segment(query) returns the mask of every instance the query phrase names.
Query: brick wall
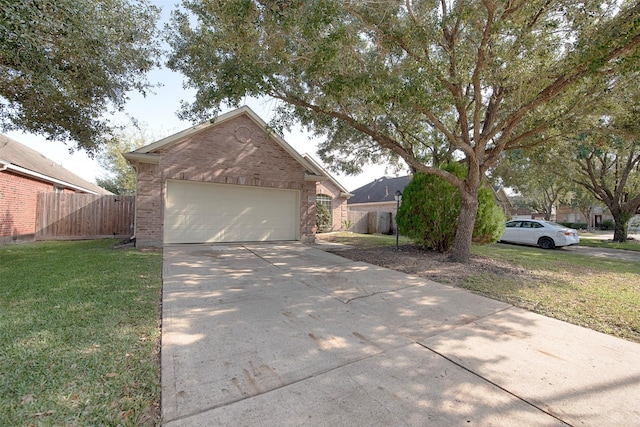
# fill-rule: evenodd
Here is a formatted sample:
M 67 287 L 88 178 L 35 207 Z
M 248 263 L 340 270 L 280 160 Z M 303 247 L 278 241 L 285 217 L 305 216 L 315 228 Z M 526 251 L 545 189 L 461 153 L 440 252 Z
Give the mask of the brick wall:
M 7 240 L 21 236 L 32 236 L 35 232 L 37 193 L 42 191 L 53 192 L 53 184 L 35 180 L 7 171 L 1 171 L 0 176 L 0 239 Z
M 271 140 L 263 129 L 247 116 L 241 115 L 233 119 L 189 136 L 171 145 L 159 149 L 160 161 L 158 165 L 140 163 L 136 165 L 138 172 L 137 194 L 136 241 L 139 246 L 157 246 L 162 244 L 163 234 L 163 217 L 166 180 L 170 179 L 300 190 L 300 240 L 313 240 L 311 229 L 315 221 L 315 182 L 304 181 L 305 171 L 301 165 L 275 141 Z

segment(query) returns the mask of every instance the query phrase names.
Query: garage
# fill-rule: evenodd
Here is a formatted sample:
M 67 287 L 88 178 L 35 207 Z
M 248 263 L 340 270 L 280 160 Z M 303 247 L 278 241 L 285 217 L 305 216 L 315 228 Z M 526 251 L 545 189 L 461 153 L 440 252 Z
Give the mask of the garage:
M 345 199 L 317 184 L 325 181 L 340 194 L 340 185 L 330 183 L 331 179 L 321 167 L 296 151 L 249 108 L 245 106 L 218 116 L 210 120 L 159 140 L 123 155 L 136 171 L 136 211 L 133 235 L 137 247 L 159 247 L 166 244 L 297 240 L 312 243 L 315 238 L 315 202 L 319 191 L 338 197 L 346 205 Z
M 197 243 L 263 241 L 297 240 L 299 227 L 299 191 L 224 184 L 215 184 L 173 180 L 167 181 L 165 209 L 165 243 Z

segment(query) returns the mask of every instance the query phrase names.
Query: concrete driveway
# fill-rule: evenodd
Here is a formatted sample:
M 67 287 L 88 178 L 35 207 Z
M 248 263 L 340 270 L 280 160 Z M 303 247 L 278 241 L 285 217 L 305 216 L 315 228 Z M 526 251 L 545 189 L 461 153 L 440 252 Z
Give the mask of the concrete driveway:
M 164 248 L 162 351 L 162 417 L 164 426 L 311 426 L 540 425 L 631 425 L 640 423 L 640 345 L 545 317 L 455 288 L 363 263 L 354 262 L 299 243 L 255 245 L 171 246 Z

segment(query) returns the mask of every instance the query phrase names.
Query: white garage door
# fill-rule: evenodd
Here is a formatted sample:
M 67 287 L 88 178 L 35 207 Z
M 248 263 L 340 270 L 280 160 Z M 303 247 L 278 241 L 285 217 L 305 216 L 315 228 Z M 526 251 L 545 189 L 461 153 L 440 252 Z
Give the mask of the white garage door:
M 164 216 L 164 243 L 240 242 L 254 241 L 297 240 L 299 231 L 299 191 L 219 184 L 199 183 L 183 181 L 167 181 L 167 187 Z

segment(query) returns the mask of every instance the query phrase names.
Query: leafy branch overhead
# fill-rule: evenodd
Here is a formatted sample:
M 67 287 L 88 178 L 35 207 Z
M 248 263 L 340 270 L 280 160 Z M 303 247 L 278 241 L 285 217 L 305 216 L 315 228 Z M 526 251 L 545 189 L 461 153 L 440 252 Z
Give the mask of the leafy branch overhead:
M 464 261 L 468 258 L 480 184 L 487 171 L 498 163 L 503 150 L 545 144 L 553 124 L 580 110 L 578 106 L 596 97 L 597 91 L 579 94 L 570 90 L 587 77 L 637 68 L 640 42 L 640 5 L 637 0 L 576 2 L 572 0 L 443 1 L 395 0 L 370 2 L 342 0 L 305 1 L 301 0 L 232 0 L 203 2 L 184 0 L 182 9 L 175 11 L 167 39 L 172 49 L 169 66 L 187 76 L 186 84 L 197 90 L 195 101 L 184 108 L 183 115 L 199 121 L 210 116 L 224 104 L 240 105 L 245 96 L 269 96 L 281 100 L 275 125 L 285 128 L 296 120 L 317 134 L 327 136 L 318 151 L 325 161 L 349 173 L 357 173 L 365 163 L 401 159 L 414 170 L 443 177 L 460 191 L 462 200 L 453 258 Z M 433 156 L 444 153 L 464 160 L 468 172 L 463 179 L 434 165 Z
M 145 93 L 152 87 L 146 78 L 147 71 L 157 65 L 160 52 L 156 26 L 160 10 L 145 0 L 25 0 L 0 3 L 0 125 L 5 131 L 14 129 L 46 135 L 50 139 L 69 140 L 92 155 L 109 137 L 112 127 L 105 117 L 107 113 L 124 109 L 130 90 Z

